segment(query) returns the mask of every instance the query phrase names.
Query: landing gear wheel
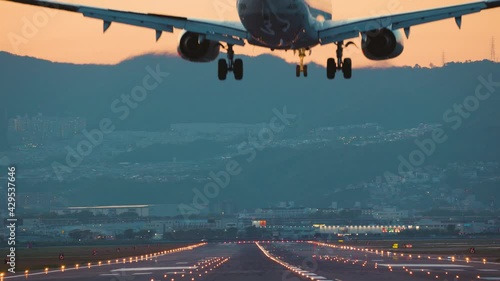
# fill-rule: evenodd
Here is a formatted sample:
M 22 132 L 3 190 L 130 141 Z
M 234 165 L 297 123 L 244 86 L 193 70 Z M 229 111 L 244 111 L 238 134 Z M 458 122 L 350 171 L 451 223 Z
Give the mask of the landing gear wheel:
M 343 63 L 342 66 L 342 71 L 345 79 L 350 79 L 352 76 L 352 61 L 350 58 L 346 58 Z
M 294 50 L 294 53 L 295 55 L 298 50 L 299 59 L 300 57 L 300 62 L 296 67 L 296 77 L 300 77 L 301 73 L 303 73 L 304 77 L 307 77 L 308 75 L 308 70 L 307 65 L 304 64 L 304 60 L 307 55 L 306 56 L 306 51 L 310 51 L 308 52 L 311 53 L 310 49 L 306 48 L 300 48 L 302 49 Z
M 236 59 L 234 62 L 233 69 L 234 75 L 236 80 L 242 80 L 243 76 L 243 63 L 242 59 Z
M 227 52 L 227 59 L 220 59 L 218 62 L 218 74 L 219 80 L 226 80 L 228 72 L 233 72 L 234 76 L 236 80 L 242 80 L 243 76 L 243 70 L 244 68 L 242 59 L 234 59 L 234 52 L 233 45 L 229 44 L 228 43 Z
M 329 58 L 327 61 L 327 66 L 326 70 L 328 79 L 334 79 L 337 71 L 342 71 L 343 75 L 345 79 L 350 79 L 352 76 L 352 59 L 348 58 L 343 59 L 343 51 L 345 47 L 352 45 L 356 46 L 355 43 L 351 42 L 344 44 L 344 41 L 339 41 L 334 43 L 337 47 L 336 55 L 337 59 Z
M 327 61 L 327 69 L 326 67 L 327 74 L 327 78 L 330 79 L 330 80 L 335 78 L 336 70 L 337 72 L 337 67 L 335 59 L 331 58 L 330 57 Z
M 220 81 L 226 80 L 228 71 L 228 65 L 226 60 L 224 59 L 220 59 L 218 62 L 218 77 Z

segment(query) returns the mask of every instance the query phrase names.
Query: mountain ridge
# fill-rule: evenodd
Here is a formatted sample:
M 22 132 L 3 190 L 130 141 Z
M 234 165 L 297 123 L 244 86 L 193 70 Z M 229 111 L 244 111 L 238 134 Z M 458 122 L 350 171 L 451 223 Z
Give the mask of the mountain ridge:
M 327 81 L 323 66 L 311 65 L 309 78 L 295 78 L 294 67 L 278 58 L 267 56 L 245 59 L 245 77 L 243 81 L 235 81 L 231 77 L 223 82 L 217 80 L 216 63 L 196 64 L 186 62 L 179 58 L 156 56 L 137 57 L 115 65 L 85 65 L 61 64 L 30 58 L 21 58 L 0 52 L 0 92 L 2 100 L 1 116 L 34 115 L 40 112 L 48 116 L 79 116 L 87 118 L 89 130 L 95 128 L 103 118 L 112 118 L 118 130 L 145 131 L 167 131 L 173 123 L 269 123 L 274 115 L 273 110 L 283 110 L 301 117 L 297 125 L 304 132 L 318 127 L 373 123 L 378 123 L 386 130 L 416 127 L 420 124 L 443 124 L 451 139 L 430 158 L 425 165 L 441 165 L 455 161 L 499 160 L 500 120 L 500 88 L 487 99 L 480 101 L 478 109 L 470 113 L 457 130 L 452 130 L 444 117 L 445 113 L 474 96 L 481 77 L 499 82 L 500 64 L 487 61 L 468 63 L 453 63 L 441 68 L 413 68 L 355 69 L 351 80 L 338 79 Z M 244 172 L 231 183 L 233 187 L 221 195 L 221 199 L 235 197 L 244 198 L 240 205 L 250 207 L 275 202 L 287 194 L 287 199 L 301 198 L 303 204 L 319 202 L 326 207 L 332 200 L 352 202 L 353 193 L 338 194 L 331 191 L 349 183 L 370 180 L 386 171 L 397 173 L 398 155 L 406 155 L 416 148 L 412 140 L 362 147 L 339 146 L 296 151 L 288 149 L 266 149 L 259 153 L 257 160 L 245 167 Z M 151 184 L 153 192 L 137 195 L 133 191 L 137 184 L 105 179 L 97 180 L 91 190 L 122 188 L 116 203 L 151 202 L 158 203 L 166 198 L 174 203 L 189 203 L 193 181 L 165 185 Z M 112 104 L 141 84 L 148 73 L 147 67 L 154 69 L 158 67 L 169 74 L 123 121 L 112 109 Z M 71 197 L 93 202 L 94 198 L 86 181 L 71 184 L 79 189 Z M 27 190 L 66 188 L 66 184 L 49 182 L 35 186 L 24 185 Z M 500 200 L 498 194 L 491 196 Z M 267 194 L 264 199 L 258 194 Z

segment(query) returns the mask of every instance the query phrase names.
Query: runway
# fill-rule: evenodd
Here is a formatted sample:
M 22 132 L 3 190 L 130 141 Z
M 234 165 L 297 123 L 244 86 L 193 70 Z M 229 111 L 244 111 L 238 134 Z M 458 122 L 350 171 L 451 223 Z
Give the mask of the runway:
M 134 257 L 110 261 L 103 261 L 99 264 L 81 265 L 77 268 L 73 265 L 57 270 L 30 272 L 4 276 L 0 280 L 88 280 L 125 281 L 148 280 L 189 281 L 222 281 L 273 280 L 282 281 L 289 280 L 334 281 L 385 280 L 500 280 L 500 264 L 486 261 L 477 261 L 453 260 L 443 257 L 428 255 L 412 256 L 408 254 L 397 254 L 377 251 L 373 249 L 356 248 L 338 245 L 332 246 L 310 242 L 273 242 L 275 243 L 261 242 L 257 243 L 212 243 L 189 250 L 167 253 L 159 253 L 155 256 L 143 257 Z
M 453 259 L 452 257 L 431 255 L 415 255 L 395 253 L 370 249 L 337 245 L 331 246 L 325 246 L 319 243 L 282 244 L 276 243 L 264 246 L 276 256 L 280 256 L 283 261 L 289 264 L 300 265 L 304 269 L 328 280 L 434 280 L 500 280 L 500 264 L 486 261 L 478 261 Z

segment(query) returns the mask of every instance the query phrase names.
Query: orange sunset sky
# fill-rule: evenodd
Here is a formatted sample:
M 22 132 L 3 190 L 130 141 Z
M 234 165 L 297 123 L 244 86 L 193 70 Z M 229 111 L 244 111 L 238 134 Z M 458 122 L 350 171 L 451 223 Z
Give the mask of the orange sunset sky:
M 0 1 L 0 50 L 19 55 L 35 57 L 57 62 L 67 62 L 81 64 L 95 63 L 100 64 L 115 64 L 128 58 L 147 53 L 175 54 L 180 32 L 172 34 L 164 33 L 161 39 L 156 43 L 153 30 L 114 23 L 106 33 L 102 32 L 102 21 L 84 17 L 80 14 Z M 353 57 L 354 67 L 379 67 L 413 65 L 418 64 L 425 66 L 442 64 L 443 53 L 447 62 L 453 61 L 480 60 L 490 58 L 492 38 L 496 38 L 496 54 L 500 56 L 500 8 L 464 16 L 461 31 L 457 27 L 453 19 L 412 27 L 410 39 L 405 41 L 405 52 L 398 58 L 381 62 L 373 62 L 366 59 L 358 48 L 349 47 L 345 52 L 345 57 Z M 124 10 L 219 20 L 237 21 L 238 17 L 235 6 L 237 0 L 79 0 L 65 0 L 71 3 Z M 389 14 L 470 2 L 471 1 L 433 0 L 365 0 L 343 1 L 333 0 L 333 19 L 357 18 L 375 15 Z M 243 47 L 235 47 L 236 53 L 254 56 L 265 53 L 270 53 L 295 63 L 299 60 L 290 52 L 278 51 L 272 52 L 263 48 L 247 45 Z M 307 60 L 325 64 L 327 58 L 335 55 L 335 45 L 315 47 L 312 54 Z M 28 34 L 22 34 L 27 22 L 36 23 L 36 31 Z M 24 39 L 16 43 L 13 38 Z M 359 46 L 360 38 L 354 40 Z

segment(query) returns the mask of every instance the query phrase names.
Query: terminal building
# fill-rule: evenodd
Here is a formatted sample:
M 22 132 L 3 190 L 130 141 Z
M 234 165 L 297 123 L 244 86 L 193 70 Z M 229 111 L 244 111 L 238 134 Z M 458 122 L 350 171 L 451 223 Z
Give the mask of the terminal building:
M 51 211 L 59 215 L 73 214 L 85 211 L 91 212 L 93 215 L 118 216 L 125 214 L 137 215 L 139 217 L 149 217 L 149 211 L 150 205 L 118 205 L 116 206 L 99 206 L 77 207 L 71 207 L 56 209 L 54 209 Z

